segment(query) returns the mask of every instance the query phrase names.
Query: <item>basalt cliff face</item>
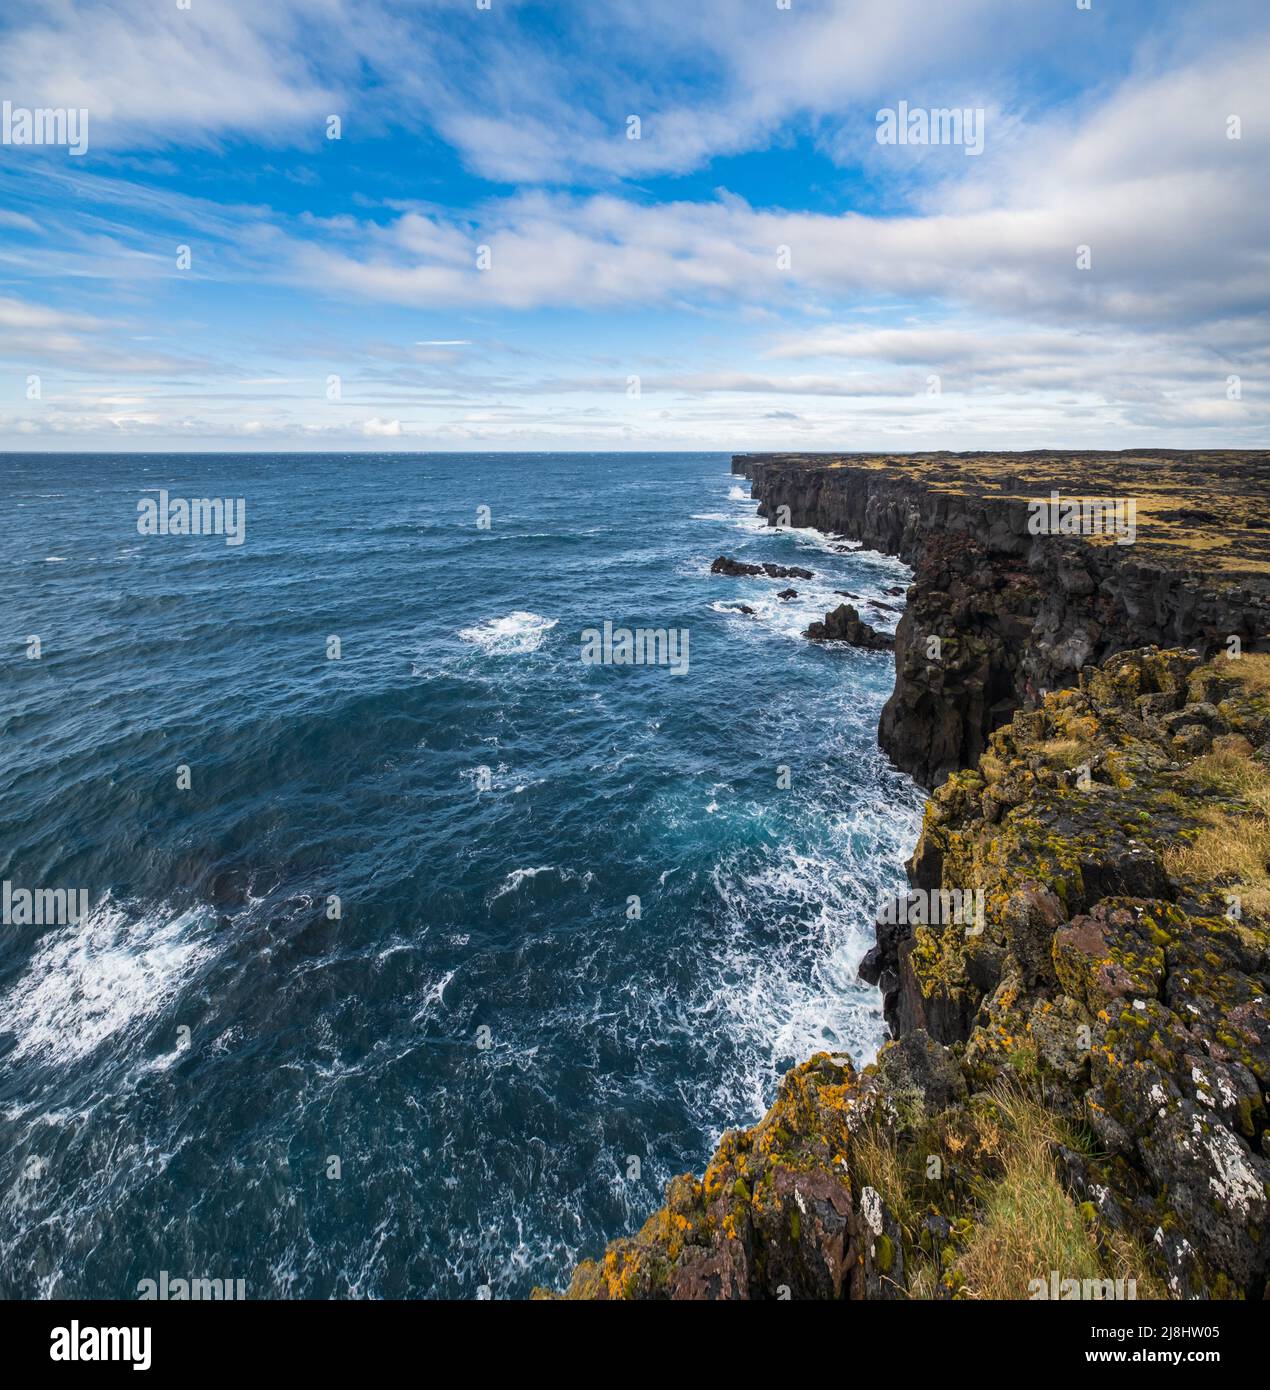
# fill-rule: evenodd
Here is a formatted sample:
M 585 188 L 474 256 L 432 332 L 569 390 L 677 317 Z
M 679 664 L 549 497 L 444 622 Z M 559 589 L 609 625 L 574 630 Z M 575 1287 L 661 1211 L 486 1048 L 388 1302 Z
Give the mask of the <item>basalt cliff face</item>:
M 750 479 L 760 512 L 770 523 L 816 528 L 906 560 L 916 572 L 896 637 L 896 686 L 882 716 L 878 737 L 892 759 L 928 788 L 978 759 L 992 730 L 1044 692 L 1074 685 L 1081 669 L 1119 651 L 1151 644 L 1218 650 L 1234 635 L 1246 646 L 1270 631 L 1270 453 L 1163 453 L 1155 454 L 934 454 L 894 457 L 747 455 L 734 457 L 733 471 Z M 1032 533 L 1032 502 L 1054 494 L 1132 501 L 1133 540 Z
M 752 1129 L 727 1133 L 702 1177 L 678 1177 L 641 1231 L 577 1267 L 566 1298 L 809 1298 L 1266 1297 L 1270 1246 L 1270 654 L 1253 650 L 1267 630 L 1260 536 L 1222 556 L 1220 544 L 1187 545 L 1210 521 L 1149 541 L 1143 552 L 1029 534 L 1014 502 L 940 484 L 949 455 L 931 465 L 740 458 L 766 516 L 823 528 L 905 557 L 917 571 L 897 646 L 897 685 L 882 738 L 904 763 L 939 786 L 928 802 L 902 912 L 887 914 L 860 974 L 880 986 L 894 1039 L 862 1070 L 844 1055 L 819 1054 L 786 1075 L 770 1112 Z M 1120 456 L 1101 456 L 1116 471 L 1054 485 L 1132 497 Z M 1015 479 L 1048 492 L 1052 455 L 996 460 Z M 1169 529 L 1168 511 L 1199 509 L 1162 491 L 1137 516 Z M 1193 455 L 1168 459 L 1197 488 L 1203 472 Z M 1204 494 L 1229 498 L 1217 471 Z M 1266 456 L 1222 456 L 1255 470 Z

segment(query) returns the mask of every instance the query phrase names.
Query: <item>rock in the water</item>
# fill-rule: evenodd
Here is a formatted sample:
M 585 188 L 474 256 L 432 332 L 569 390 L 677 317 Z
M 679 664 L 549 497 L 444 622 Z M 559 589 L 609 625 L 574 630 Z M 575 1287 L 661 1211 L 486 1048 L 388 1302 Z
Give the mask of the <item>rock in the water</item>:
M 768 562 L 760 564 L 751 564 L 721 555 L 712 562 L 711 573 L 732 577 L 746 577 L 761 576 L 777 579 L 795 578 L 806 579 L 814 579 L 814 572 L 798 566 L 783 566 Z
M 841 641 L 853 646 L 871 650 L 891 650 L 894 646 L 894 638 L 879 633 L 862 620 L 854 606 L 845 603 L 827 613 L 823 622 L 814 622 L 806 629 L 805 636 L 814 641 Z

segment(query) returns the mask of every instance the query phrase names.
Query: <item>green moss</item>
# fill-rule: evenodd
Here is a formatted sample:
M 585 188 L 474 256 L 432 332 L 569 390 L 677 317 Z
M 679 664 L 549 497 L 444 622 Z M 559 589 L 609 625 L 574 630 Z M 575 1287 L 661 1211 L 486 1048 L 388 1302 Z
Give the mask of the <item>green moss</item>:
M 963 931 L 921 926 L 910 934 L 907 961 L 935 1032 L 941 1019 L 973 1018 L 968 1038 L 948 1053 L 975 1096 L 929 1115 L 922 1096 L 879 1066 L 858 1077 L 844 1060 L 820 1056 L 789 1073 L 762 1123 L 724 1138 L 701 1183 L 681 1178 L 635 1240 L 613 1242 L 600 1261 L 578 1266 L 572 1297 L 651 1297 L 677 1292 L 677 1279 L 700 1291 L 703 1271 L 725 1283 L 734 1269 L 748 1270 L 750 1297 L 770 1292 L 767 1280 L 801 1278 L 817 1259 L 814 1241 L 801 1248 L 801 1213 L 791 1195 L 791 1175 L 830 1176 L 856 1204 L 865 1186 L 881 1195 L 888 1229 L 873 1242 L 873 1267 L 913 1297 L 1018 1297 L 1041 1266 L 1101 1277 L 1133 1277 L 1147 1298 L 1159 1227 L 1193 1245 L 1191 1292 L 1224 1298 L 1246 1292 L 1203 1263 L 1204 1232 L 1177 1216 L 1135 1146 L 1156 1122 L 1143 1103 L 1160 1077 L 1186 1095 L 1195 1048 L 1220 1048 L 1270 1089 L 1260 1038 L 1267 1014 L 1261 977 L 1270 937 L 1253 912 L 1238 923 L 1225 920 L 1220 882 L 1169 880 L 1169 847 L 1194 838 L 1207 806 L 1237 806 L 1212 754 L 1205 777 L 1172 748 L 1170 714 L 1182 709 L 1195 656 L 1130 652 L 994 732 L 979 768 L 956 773 L 928 799 L 916 860 L 932 886 L 985 889 L 987 952 L 968 952 Z M 1069 916 L 1089 919 L 1036 941 L 1008 905 L 1014 892 L 1050 888 Z M 1270 702 L 1225 697 L 1221 716 L 1256 749 L 1270 739 Z M 1240 1096 L 1232 1121 L 1216 1112 L 1202 1119 L 1208 1133 L 1227 1123 L 1255 1149 L 1267 1122 L 1261 1097 Z M 1108 1193 L 1115 1220 L 1067 1190 L 1071 1163 Z M 1087 1114 L 1100 1135 L 1126 1132 L 1130 1146 L 1107 1155 L 1075 1117 Z M 1067 773 L 1084 762 L 1096 771 L 1093 785 L 1081 790 Z M 746 1260 L 715 1263 L 733 1241 L 744 1243 Z M 1210 699 L 1217 688 L 1206 675 L 1192 688 Z M 1120 884 L 1149 898 L 1107 897 Z M 1251 1219 L 1235 1238 L 1256 1240 Z M 1217 1203 L 1205 1220 L 1227 1220 Z M 991 991 L 982 1000 L 971 974 Z

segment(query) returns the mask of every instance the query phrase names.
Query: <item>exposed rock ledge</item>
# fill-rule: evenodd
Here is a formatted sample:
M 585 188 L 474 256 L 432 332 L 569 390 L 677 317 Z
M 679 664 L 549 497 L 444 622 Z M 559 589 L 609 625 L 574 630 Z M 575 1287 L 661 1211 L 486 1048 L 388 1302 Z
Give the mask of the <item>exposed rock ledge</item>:
M 575 1270 L 567 1298 L 1265 1297 L 1270 1266 L 1270 656 L 1243 653 L 1237 661 L 1150 646 L 1089 663 L 1132 631 L 1213 649 L 1235 634 L 1249 646 L 1266 631 L 1266 581 L 1255 539 L 1231 563 L 1208 553 L 1204 567 L 1188 551 L 1212 518 L 1221 469 L 1208 478 L 1206 522 L 1139 558 L 1070 539 L 1021 535 L 1007 512 L 966 489 L 951 495 L 907 465 L 898 474 L 855 462 L 740 460 L 769 518 L 788 505 L 792 525 L 818 525 L 901 555 L 918 570 L 901 626 L 896 691 L 882 738 L 898 759 L 932 781 L 952 771 L 930 801 L 909 874 L 916 898 L 983 893 L 973 918 L 882 925 L 861 973 L 881 986 L 895 1040 L 858 1072 L 846 1056 L 820 1054 L 785 1076 L 778 1097 L 760 1124 L 726 1135 L 700 1181 L 689 1174 L 667 1186 L 667 1202 L 635 1235 Z M 945 661 L 933 670 L 912 657 L 926 635 L 940 635 Z M 1266 455 L 1214 456 L 1265 480 Z M 1193 484 L 1200 456 L 1168 456 Z M 1017 469 L 1040 458 L 1015 456 L 999 466 Z

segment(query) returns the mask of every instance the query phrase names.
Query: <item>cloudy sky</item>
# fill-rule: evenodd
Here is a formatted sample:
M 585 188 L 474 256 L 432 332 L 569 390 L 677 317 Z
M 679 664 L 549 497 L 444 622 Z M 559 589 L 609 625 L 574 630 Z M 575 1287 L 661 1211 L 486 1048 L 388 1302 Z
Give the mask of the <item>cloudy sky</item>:
M 0 96 L 15 109 L 86 109 L 88 150 L 0 142 L 0 449 L 879 449 L 1267 445 L 1270 413 L 1270 5 L 1261 0 L 1028 0 L 599 0 L 163 0 L 6 0 L 0 20 Z M 982 110 L 982 153 L 961 144 L 880 144 L 878 111 Z

